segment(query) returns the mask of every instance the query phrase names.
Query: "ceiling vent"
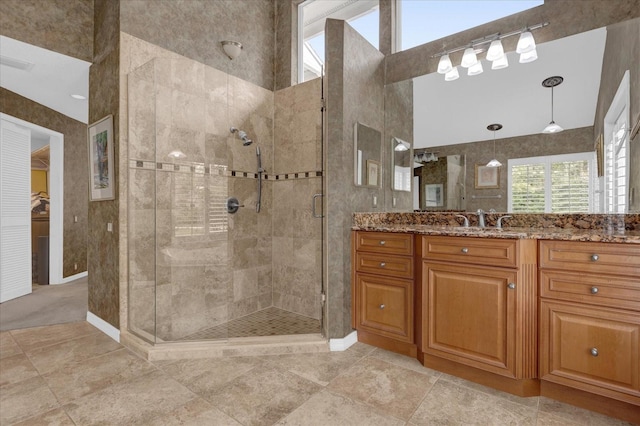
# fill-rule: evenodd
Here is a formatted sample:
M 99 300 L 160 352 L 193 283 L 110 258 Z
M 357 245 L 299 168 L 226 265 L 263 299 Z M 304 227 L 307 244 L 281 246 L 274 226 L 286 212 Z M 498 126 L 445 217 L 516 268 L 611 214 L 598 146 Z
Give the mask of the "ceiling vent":
M 36 65 L 30 62 L 18 59 L 0 55 L 0 64 L 8 66 L 14 68 L 26 71 L 29 71 Z

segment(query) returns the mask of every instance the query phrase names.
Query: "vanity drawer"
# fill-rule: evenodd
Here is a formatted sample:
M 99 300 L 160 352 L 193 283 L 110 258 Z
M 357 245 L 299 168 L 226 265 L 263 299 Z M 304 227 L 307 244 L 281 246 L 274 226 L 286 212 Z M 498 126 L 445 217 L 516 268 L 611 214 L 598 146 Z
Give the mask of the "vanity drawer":
M 357 321 L 358 325 L 357 329 L 371 332 L 378 335 L 409 343 L 414 343 L 413 328 L 413 281 L 388 278 L 358 273 L 356 281 L 358 304 L 359 308 Z
M 613 391 L 625 395 L 622 399 L 636 404 L 640 403 L 640 314 L 617 310 L 542 300 L 541 305 L 541 330 L 549 330 L 541 335 L 541 379 L 571 386 L 598 393 Z
M 548 268 L 582 272 L 622 275 L 627 275 L 635 277 L 640 276 L 640 245 L 634 244 L 558 241 L 551 241 L 541 240 L 539 244 L 539 256 L 540 268 Z
M 544 297 L 576 302 L 640 311 L 640 277 L 626 277 L 607 275 L 592 275 L 544 269 L 539 271 L 540 283 L 540 296 Z
M 423 258 L 430 260 L 436 260 L 492 266 L 517 268 L 517 241 L 509 239 L 474 238 L 454 237 L 424 236 L 422 239 L 422 248 Z
M 374 232 L 368 232 L 356 231 L 355 251 L 362 251 L 401 255 L 413 255 L 413 234 Z
M 361 272 L 411 279 L 413 278 L 413 258 L 409 257 L 393 256 L 362 252 L 356 253 L 356 268 L 357 272 Z

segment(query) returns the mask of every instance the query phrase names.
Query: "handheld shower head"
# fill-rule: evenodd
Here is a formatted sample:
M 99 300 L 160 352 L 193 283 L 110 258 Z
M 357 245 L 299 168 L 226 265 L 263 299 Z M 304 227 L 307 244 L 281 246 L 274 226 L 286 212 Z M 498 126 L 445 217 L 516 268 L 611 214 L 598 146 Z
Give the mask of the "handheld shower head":
M 248 146 L 252 144 L 253 142 L 252 140 L 248 138 L 247 133 L 234 127 L 231 127 L 230 130 L 231 133 L 238 133 L 238 135 L 243 142 L 243 146 Z

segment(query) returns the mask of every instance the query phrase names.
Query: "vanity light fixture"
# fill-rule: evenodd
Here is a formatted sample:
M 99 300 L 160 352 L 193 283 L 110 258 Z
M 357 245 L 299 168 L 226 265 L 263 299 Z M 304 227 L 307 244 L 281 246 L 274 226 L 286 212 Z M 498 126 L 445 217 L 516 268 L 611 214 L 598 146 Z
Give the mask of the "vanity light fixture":
M 500 167 L 503 165 L 497 160 L 496 155 L 496 151 L 495 132 L 499 130 L 503 127 L 502 125 L 498 123 L 494 123 L 487 126 L 487 130 L 493 131 L 494 136 L 493 141 L 493 147 L 494 152 L 493 159 L 489 161 L 486 165 L 486 167 Z
M 551 88 L 551 122 L 543 129 L 542 133 L 547 134 L 557 133 L 563 131 L 562 127 L 555 123 L 553 115 L 554 115 L 554 101 L 553 97 L 554 87 L 560 85 L 563 81 L 563 77 L 559 76 L 553 76 L 546 79 L 542 81 L 542 86 L 547 88 Z
M 227 40 L 221 42 L 222 47 L 226 55 L 232 60 L 239 56 L 243 48 L 243 46 L 240 42 Z
M 438 161 L 438 159 L 437 152 L 429 152 L 425 150 L 421 153 L 417 153 L 417 151 L 414 156 L 414 162 L 417 163 L 423 163 L 434 162 Z
M 440 58 L 438 63 L 437 72 L 445 75 L 445 81 L 452 81 L 459 78 L 459 74 L 456 68 L 451 61 L 450 54 L 464 50 L 460 65 L 461 66 L 468 69 L 468 75 L 472 76 L 477 75 L 483 72 L 483 68 L 477 54 L 487 51 L 485 59 L 492 62 L 491 70 L 495 70 L 508 67 L 509 63 L 501 41 L 502 39 L 516 35 L 520 35 L 517 46 L 516 51 L 520 56 L 519 63 L 527 63 L 535 61 L 538 57 L 532 31 L 548 26 L 550 22 L 544 22 L 506 33 L 496 33 L 477 39 L 466 45 L 446 50 L 431 56 L 433 58 Z

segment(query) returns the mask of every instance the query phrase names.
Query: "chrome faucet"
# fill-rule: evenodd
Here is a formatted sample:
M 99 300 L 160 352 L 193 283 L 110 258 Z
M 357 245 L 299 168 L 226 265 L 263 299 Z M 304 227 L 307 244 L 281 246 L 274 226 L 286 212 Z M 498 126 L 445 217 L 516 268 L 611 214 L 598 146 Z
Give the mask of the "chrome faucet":
M 478 209 L 476 213 L 477 213 L 478 219 L 478 226 L 482 228 L 486 227 L 485 226 L 485 215 L 484 217 L 485 212 L 481 209 Z

